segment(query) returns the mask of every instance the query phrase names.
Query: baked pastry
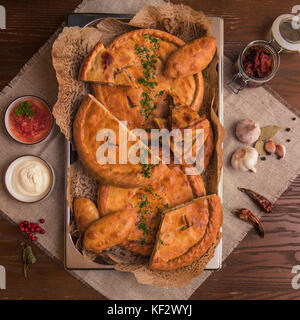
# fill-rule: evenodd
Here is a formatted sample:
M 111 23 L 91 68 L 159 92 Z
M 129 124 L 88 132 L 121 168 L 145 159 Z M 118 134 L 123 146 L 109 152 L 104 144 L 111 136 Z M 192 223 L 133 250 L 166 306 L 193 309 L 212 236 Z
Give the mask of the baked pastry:
M 83 234 L 88 226 L 93 222 L 99 218 L 99 213 L 96 206 L 95 205 L 90 199 L 86 198 L 76 197 L 78 198 L 75 198 L 73 206 L 74 210 L 74 214 L 76 222 L 77 229 Z
M 104 184 L 108 184 L 121 187 L 130 188 L 138 187 L 147 185 L 159 177 L 169 173 L 168 166 L 159 164 L 148 168 L 148 175 L 143 174 L 143 166 L 140 164 L 130 164 L 132 163 L 122 164 L 119 163 L 119 127 L 120 123 L 100 102 L 90 95 L 83 100 L 83 101 L 77 113 L 73 126 L 73 132 L 74 140 L 80 160 L 91 175 Z M 113 131 L 116 137 L 115 146 L 116 155 L 115 160 L 116 164 L 102 164 L 104 159 L 104 155 L 98 151 L 100 146 L 106 141 L 98 141 L 97 134 L 100 129 L 109 129 Z M 128 141 L 127 146 L 128 153 L 130 151 L 130 147 L 140 140 L 135 136 L 135 141 Z M 125 132 L 134 139 L 134 135 L 125 129 Z M 144 145 L 144 149 L 148 151 L 149 156 L 150 150 Z
M 205 151 L 202 147 L 204 145 L 209 133 L 212 133 L 211 128 L 209 120 L 205 118 L 201 118 L 201 120 L 197 122 L 190 126 L 183 128 L 179 129 L 182 135 L 176 136 L 176 135 L 172 137 L 170 146 L 173 153 L 175 159 L 184 165 L 194 163 L 197 158 L 200 163 L 202 155 L 204 159 Z M 185 129 L 191 129 L 191 134 L 188 139 L 186 134 Z
M 108 214 L 118 210 L 122 210 L 130 208 L 135 209 L 137 213 L 135 226 L 130 233 L 122 246 L 129 250 L 142 255 L 151 255 L 154 246 L 157 229 L 160 222 L 160 216 L 163 211 L 193 199 L 193 190 L 189 182 L 188 178 L 182 171 L 179 166 L 170 166 L 170 170 L 169 174 L 162 178 L 155 181 L 149 186 L 138 189 L 123 189 L 110 186 L 100 186 L 98 192 L 98 206 L 101 210 L 103 214 Z M 205 189 L 203 191 L 205 195 Z
M 105 50 L 102 43 L 97 44 L 95 48 L 82 64 L 79 75 L 79 80 L 100 83 L 104 83 L 118 85 L 126 85 L 135 88 L 141 88 L 146 90 L 151 102 L 147 109 L 152 108 L 156 109 L 155 105 L 157 96 L 162 92 L 171 95 L 174 105 L 187 105 L 195 110 L 199 110 L 203 99 L 204 89 L 204 82 L 202 73 L 197 74 L 181 79 L 174 79 L 167 77 L 163 74 L 164 65 L 170 54 L 185 44 L 182 40 L 166 32 L 152 29 L 140 29 L 122 35 L 109 44 Z
M 192 110 L 187 106 L 185 105 L 181 105 L 183 106 L 178 106 L 173 108 L 171 111 L 171 128 L 173 129 L 177 128 L 182 129 L 189 127 L 195 124 L 204 119 L 204 117 L 200 117 L 200 116 L 197 111 Z
M 125 210 L 123 211 L 119 211 L 105 216 L 97 220 L 90 225 L 84 234 L 83 243 L 83 247 L 85 250 L 100 254 L 104 249 L 114 246 L 120 243 L 125 240 L 133 227 L 135 222 L 135 218 L 136 214 L 134 210 Z
M 81 66 L 79 73 L 79 80 L 86 81 L 97 81 L 102 82 L 113 83 L 117 85 L 132 85 L 132 83 L 126 72 L 126 68 L 122 68 L 120 65 L 116 64 L 116 61 L 104 47 L 104 45 L 100 42 L 98 42 L 91 54 L 87 56 L 84 62 Z
M 127 121 L 127 125 L 129 129 L 140 128 L 154 128 L 153 118 L 157 117 L 168 118 L 170 111 L 170 104 L 171 100 L 169 95 L 165 92 L 163 94 L 153 98 L 153 105 L 155 102 L 156 107 L 146 120 L 143 114 L 141 103 L 143 90 L 140 88 L 136 88 L 125 86 L 115 86 L 104 84 L 91 83 L 91 86 L 94 96 L 117 118 L 121 121 Z
M 201 197 L 206 195 L 206 191 L 205 184 L 200 174 L 196 174 L 194 175 L 187 175 L 187 178 L 190 184 L 193 194 L 194 198 Z
M 213 131 L 211 127 L 209 127 L 207 137 L 204 143 L 204 164 L 203 171 L 206 169 L 209 163 L 213 153 L 215 145 L 214 144 L 214 135 Z
M 74 141 L 81 161 L 90 174 L 100 182 L 97 204 L 101 218 L 94 216 L 96 205 L 79 200 L 76 206 L 77 214 L 81 232 L 85 231 L 83 241 L 83 249 L 100 255 L 103 250 L 112 246 L 119 245 L 128 250 L 144 256 L 151 256 L 150 268 L 156 270 L 174 270 L 191 264 L 202 256 L 217 243 L 222 219 L 222 211 L 220 199 L 217 195 L 206 196 L 206 188 L 200 172 L 208 165 L 214 149 L 214 136 L 210 121 L 204 116 L 198 114 L 204 95 L 204 79 L 201 71 L 206 68 L 215 54 L 216 42 L 214 38 L 201 38 L 187 44 L 175 36 L 159 30 L 147 29 L 139 29 L 119 36 L 105 48 L 102 43 L 98 43 L 91 53 L 82 64 L 79 74 L 79 80 L 90 82 L 94 97 L 90 95 L 84 100 L 77 113 L 74 124 Z M 130 130 L 140 128 L 179 129 L 184 142 L 184 129 L 191 129 L 192 133 L 191 156 L 195 156 L 197 152 L 202 152 L 204 159 L 200 170 L 184 158 L 181 166 L 172 164 L 179 159 L 173 137 L 169 142 L 173 155 L 170 166 L 161 164 L 149 167 L 149 172 L 145 175 L 144 168 L 141 164 L 119 163 L 119 156 L 121 149 L 119 127 L 122 121 L 127 121 L 126 135 L 131 135 L 132 141 L 127 142 L 127 151 L 139 141 L 148 153 L 148 159 L 151 150 L 136 137 Z M 108 152 L 100 154 L 99 150 L 107 141 L 100 139 L 98 133 L 102 129 L 110 129 L 115 133 L 116 141 L 108 141 L 114 146 L 116 153 L 116 164 L 103 163 L 103 159 L 109 156 Z M 196 135 L 203 129 L 203 137 L 201 145 L 196 145 Z M 195 169 L 196 174 L 190 175 L 185 173 Z M 182 144 L 179 151 L 185 151 Z
M 182 78 L 187 77 L 200 72 L 206 68 L 213 58 L 216 51 L 216 39 L 211 37 L 202 37 L 191 42 L 181 47 L 176 51 L 171 54 L 166 62 L 164 73 L 167 77 L 176 78 Z
M 220 198 L 216 195 L 211 195 L 204 197 L 193 200 L 189 203 L 166 212 L 163 217 L 157 236 L 156 244 L 150 262 L 150 268 L 158 270 L 174 270 L 191 264 L 203 256 L 215 241 L 219 232 L 222 221 L 222 208 Z

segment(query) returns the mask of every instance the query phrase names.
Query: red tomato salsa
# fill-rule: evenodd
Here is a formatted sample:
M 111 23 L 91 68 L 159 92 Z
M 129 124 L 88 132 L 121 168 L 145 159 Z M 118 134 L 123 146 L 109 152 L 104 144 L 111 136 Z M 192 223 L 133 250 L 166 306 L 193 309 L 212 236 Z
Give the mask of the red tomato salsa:
M 11 110 L 9 116 L 9 127 L 11 135 L 16 139 L 24 143 L 35 143 L 40 141 L 44 139 L 49 133 L 51 131 L 53 119 L 52 120 L 52 115 L 47 105 L 41 100 L 37 98 L 26 97 L 24 100 L 18 101 L 15 106 Z M 20 112 L 20 105 L 25 102 L 29 102 L 25 104 L 30 107 L 29 112 Z

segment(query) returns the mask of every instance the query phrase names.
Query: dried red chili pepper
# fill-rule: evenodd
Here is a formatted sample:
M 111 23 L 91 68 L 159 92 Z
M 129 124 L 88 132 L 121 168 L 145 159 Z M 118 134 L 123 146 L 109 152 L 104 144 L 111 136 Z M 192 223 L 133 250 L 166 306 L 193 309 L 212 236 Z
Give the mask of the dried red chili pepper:
M 249 210 L 245 208 L 241 208 L 243 209 L 234 210 L 231 212 L 237 214 L 237 215 L 240 219 L 253 224 L 257 229 L 259 233 L 263 238 L 264 236 L 264 230 L 262 225 L 258 218 Z
M 249 189 L 243 188 L 239 188 L 237 189 L 246 194 L 251 198 L 263 208 L 265 212 L 270 213 L 273 209 L 274 205 L 268 199 L 261 195 L 256 192 Z

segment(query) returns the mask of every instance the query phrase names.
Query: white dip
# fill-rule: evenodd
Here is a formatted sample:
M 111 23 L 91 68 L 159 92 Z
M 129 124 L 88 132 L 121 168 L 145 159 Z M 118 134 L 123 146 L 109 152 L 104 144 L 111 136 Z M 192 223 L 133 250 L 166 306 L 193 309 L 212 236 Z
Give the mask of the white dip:
M 47 165 L 37 158 L 32 158 L 29 160 L 25 160 L 19 163 L 14 169 L 12 175 L 12 185 L 16 192 L 21 195 L 27 197 L 32 197 L 41 196 L 48 192 L 51 184 L 51 173 Z

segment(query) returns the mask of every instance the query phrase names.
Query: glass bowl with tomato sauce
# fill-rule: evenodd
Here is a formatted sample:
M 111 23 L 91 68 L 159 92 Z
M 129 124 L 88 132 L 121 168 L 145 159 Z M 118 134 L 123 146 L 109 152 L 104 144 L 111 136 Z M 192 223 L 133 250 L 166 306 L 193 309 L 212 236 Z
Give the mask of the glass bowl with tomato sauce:
M 20 97 L 11 102 L 5 113 L 5 126 L 8 133 L 14 140 L 22 144 L 31 145 L 43 142 L 49 137 L 52 131 L 54 122 L 50 107 L 43 99 L 30 95 Z

